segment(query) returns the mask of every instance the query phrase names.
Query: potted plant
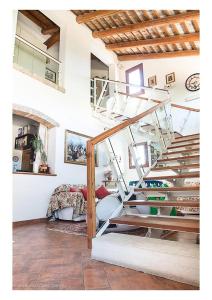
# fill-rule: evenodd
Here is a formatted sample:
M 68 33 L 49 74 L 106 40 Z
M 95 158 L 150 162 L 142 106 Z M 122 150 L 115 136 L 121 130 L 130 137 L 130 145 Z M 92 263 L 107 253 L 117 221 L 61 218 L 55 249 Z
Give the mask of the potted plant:
M 41 160 L 43 168 L 45 164 L 45 166 L 46 172 L 48 168 L 48 165 L 46 164 L 47 160 L 47 156 L 45 151 L 44 150 L 43 142 L 42 141 L 39 135 L 37 137 L 36 135 L 32 141 L 32 147 L 36 155 L 36 156 L 40 156 L 40 159 L 37 160 L 37 162 L 35 158 L 34 160 L 33 167 L 33 172 L 38 173 L 39 171 L 39 160 L 40 160 Z
M 45 151 L 43 150 L 41 153 L 41 162 L 42 162 L 39 168 L 39 171 L 42 173 L 48 173 L 48 169 L 49 169 L 47 162 L 47 155 Z

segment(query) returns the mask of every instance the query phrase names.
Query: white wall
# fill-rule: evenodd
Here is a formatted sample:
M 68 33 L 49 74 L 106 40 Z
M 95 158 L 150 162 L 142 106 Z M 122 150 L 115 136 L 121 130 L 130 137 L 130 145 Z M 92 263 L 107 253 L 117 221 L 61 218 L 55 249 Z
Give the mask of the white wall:
M 49 143 L 49 147 L 52 147 L 52 156 L 48 159 L 53 160 L 55 156 L 55 173 L 58 175 L 54 177 L 48 176 L 20 175 L 13 174 L 13 193 L 14 197 L 13 212 L 13 217 L 14 221 L 33 219 L 45 217 L 50 196 L 53 190 L 59 185 L 65 183 L 82 184 L 86 183 L 86 167 L 78 165 L 68 164 L 64 163 L 64 137 L 65 129 L 67 129 L 91 136 L 94 136 L 103 131 L 103 125 L 91 116 L 90 97 L 90 62 L 91 52 L 105 63 L 111 67 L 112 72 L 112 76 L 115 76 L 115 60 L 113 54 L 105 49 L 104 44 L 99 40 L 94 40 L 90 30 L 84 25 L 80 25 L 76 23 L 74 16 L 70 11 L 41 11 L 61 27 L 60 53 L 59 61 L 62 61 L 61 75 L 63 86 L 67 92 L 63 93 L 32 78 L 14 69 L 13 103 L 23 105 L 37 110 L 47 115 L 59 123 L 59 127 L 53 129 L 55 137 Z M 101 182 L 102 171 L 97 169 L 97 181 Z
M 185 87 L 185 81 L 191 74 L 200 72 L 200 61 L 199 56 L 192 56 L 188 57 L 184 57 L 161 59 L 144 60 L 124 62 L 119 62 L 119 75 L 121 81 L 126 81 L 125 74 L 126 70 L 143 62 L 144 81 L 144 85 L 148 87 L 148 78 L 152 76 L 156 75 L 157 79 L 157 88 L 163 88 L 166 84 L 166 74 L 170 73 L 175 72 L 175 81 L 169 90 L 172 102 L 180 102 L 181 105 L 199 108 L 200 104 L 200 100 L 196 100 L 187 102 L 186 100 L 195 98 L 199 97 L 199 92 L 189 92 Z M 187 115 L 187 111 L 177 109 L 173 110 L 174 122 L 174 130 L 179 131 L 182 135 L 191 134 L 199 131 L 199 113 L 191 113 L 189 116 L 189 126 L 185 126 L 181 132 L 180 129 Z M 163 97 L 161 93 L 155 93 L 151 96 L 154 98 L 158 97 Z M 164 98 L 160 99 L 164 101 Z

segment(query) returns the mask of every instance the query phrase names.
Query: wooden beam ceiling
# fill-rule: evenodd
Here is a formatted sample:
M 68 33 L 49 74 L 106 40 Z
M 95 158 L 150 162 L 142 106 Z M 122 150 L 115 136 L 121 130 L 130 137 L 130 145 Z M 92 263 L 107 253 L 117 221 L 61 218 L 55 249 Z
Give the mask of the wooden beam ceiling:
M 174 51 L 158 53 L 139 54 L 132 54 L 122 55 L 118 55 L 118 60 L 121 61 L 140 60 L 153 59 L 166 58 L 170 58 L 188 56 L 192 56 L 199 55 L 199 50 L 183 50 L 181 51 Z
M 199 11 L 192 11 L 190 12 L 182 13 L 161 18 L 144 21 L 134 24 L 127 25 L 115 28 L 108 29 L 104 30 L 96 31 L 93 32 L 93 37 L 96 38 L 103 38 L 111 36 L 118 34 L 121 34 L 128 33 L 151 27 L 166 25 L 169 26 L 167 25 L 183 22 L 189 20 L 194 20 L 198 18 L 199 18 Z
M 34 23 L 41 28 L 41 33 L 44 35 L 52 35 L 43 43 L 47 46 L 47 50 L 57 42 L 59 41 L 60 37 L 60 29 L 58 25 L 57 25 L 41 12 L 38 10 L 19 10 L 19 12 L 29 19 Z
M 82 14 L 84 15 L 79 15 L 76 19 L 77 23 L 81 24 L 82 23 L 86 23 L 96 19 L 96 18 L 100 18 L 110 16 L 118 13 L 120 11 L 116 10 L 96 10 L 96 11 L 88 13 Z
M 115 51 L 118 50 L 122 50 L 140 47 L 145 46 L 149 46 L 160 45 L 176 43 L 188 42 L 195 41 L 199 41 L 199 33 L 191 33 L 189 34 L 178 35 L 172 36 L 159 38 L 151 39 L 146 39 L 126 42 L 122 42 L 107 44 L 105 45 L 107 49 Z

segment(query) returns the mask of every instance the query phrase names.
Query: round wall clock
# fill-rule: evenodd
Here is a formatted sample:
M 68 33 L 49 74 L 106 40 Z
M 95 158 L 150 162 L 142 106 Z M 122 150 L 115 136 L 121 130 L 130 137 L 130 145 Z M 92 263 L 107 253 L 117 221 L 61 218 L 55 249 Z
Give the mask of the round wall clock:
M 196 73 L 191 75 L 186 79 L 185 86 L 188 89 L 186 90 L 192 91 L 196 91 L 200 89 L 200 73 Z

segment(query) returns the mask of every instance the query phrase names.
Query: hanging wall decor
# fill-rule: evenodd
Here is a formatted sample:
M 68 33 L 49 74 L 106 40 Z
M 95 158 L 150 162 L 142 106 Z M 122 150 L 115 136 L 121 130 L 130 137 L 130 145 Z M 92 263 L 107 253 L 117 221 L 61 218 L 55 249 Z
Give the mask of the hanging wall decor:
M 198 91 L 200 88 L 200 73 L 195 73 L 191 75 L 186 79 L 185 85 L 186 89 L 192 92 L 193 91 Z
M 67 163 L 83 165 L 87 165 L 86 148 L 86 144 L 89 139 L 91 139 L 91 137 L 83 134 L 68 130 L 66 130 L 65 133 L 65 141 L 64 158 L 64 162 Z M 95 149 L 95 162 L 96 166 L 98 166 L 98 162 L 97 149 Z
M 158 85 L 157 84 L 157 80 L 156 75 L 149 77 L 148 80 L 148 86 L 151 87 Z
M 166 75 L 166 84 L 169 84 L 175 82 L 175 73 L 173 72 Z

